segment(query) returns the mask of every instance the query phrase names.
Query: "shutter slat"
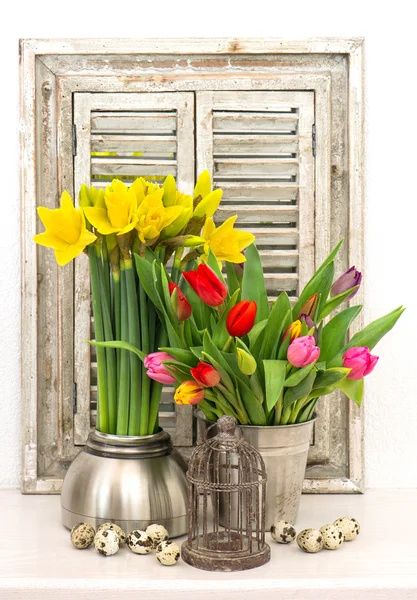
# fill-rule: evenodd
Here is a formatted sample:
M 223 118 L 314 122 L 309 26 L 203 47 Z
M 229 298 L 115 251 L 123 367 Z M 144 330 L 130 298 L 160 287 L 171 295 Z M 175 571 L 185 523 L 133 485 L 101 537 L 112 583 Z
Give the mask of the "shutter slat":
M 173 160 L 148 162 L 144 161 L 137 161 L 120 158 L 118 158 L 118 162 L 115 160 L 111 161 L 106 159 L 102 160 L 98 159 L 92 159 L 91 176 L 99 175 L 104 176 L 121 175 L 138 177 L 143 176 L 148 178 L 154 176 L 161 176 L 165 177 L 169 174 L 176 176 L 176 161 Z
M 118 154 L 139 152 L 145 155 L 149 154 L 154 155 L 167 155 L 176 152 L 176 137 L 171 135 L 147 135 L 136 135 L 132 134 L 128 135 L 115 134 L 111 135 L 101 134 L 93 134 L 91 137 L 91 148 L 93 152 L 115 152 Z
M 221 177 L 225 176 L 230 177 L 244 177 L 248 179 L 261 176 L 273 179 L 277 179 L 281 176 L 288 176 L 290 180 L 297 175 L 299 167 L 297 159 L 267 158 L 262 159 L 256 158 L 246 158 L 242 159 L 230 158 L 215 158 L 214 178 L 217 180 Z
M 244 199 L 250 200 L 254 199 L 263 201 L 269 199 L 276 202 L 280 199 L 285 200 L 296 200 L 298 196 L 298 185 L 294 183 L 254 182 L 249 181 L 247 182 L 224 181 L 213 187 L 223 189 L 223 200 L 235 199 L 240 201 Z
M 274 205 L 270 206 L 239 206 L 237 207 L 220 205 L 216 213 L 215 218 L 215 222 L 221 222 L 230 217 L 238 214 L 237 225 L 248 223 L 252 224 L 259 223 L 298 223 L 298 207 L 293 205 L 285 206 Z
M 281 132 L 287 135 L 297 130 L 298 124 L 298 114 L 294 113 L 286 114 L 282 113 L 262 112 L 228 112 L 214 111 L 213 116 L 213 129 L 214 133 L 221 131 L 232 131 L 243 132 L 248 131 L 252 133 L 260 131 L 265 131 L 273 133 Z
M 175 111 L 170 111 L 166 113 L 160 112 L 151 113 L 131 112 L 121 112 L 110 112 L 106 113 L 98 112 L 93 112 L 91 116 L 91 123 L 92 133 L 106 132 L 107 133 L 113 132 L 118 133 L 131 133 L 135 131 L 145 133 L 145 132 L 154 133 L 157 131 L 168 132 L 176 132 L 177 120 Z
M 232 135 L 218 133 L 213 135 L 215 151 L 214 158 L 229 155 L 227 154 L 236 155 L 244 154 L 251 155 L 277 155 L 282 154 L 286 155 L 290 154 L 293 155 L 298 152 L 298 144 L 296 136 L 289 136 L 268 134 L 248 135 L 236 133 Z

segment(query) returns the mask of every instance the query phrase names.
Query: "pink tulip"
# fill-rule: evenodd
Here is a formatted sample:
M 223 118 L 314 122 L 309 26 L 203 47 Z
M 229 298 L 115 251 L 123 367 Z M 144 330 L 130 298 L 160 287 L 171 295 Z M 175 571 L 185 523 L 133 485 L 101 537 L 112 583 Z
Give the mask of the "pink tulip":
M 147 370 L 146 374 L 152 379 L 160 383 L 165 384 L 172 384 L 176 382 L 175 378 L 166 368 L 162 363 L 164 361 L 171 361 L 175 360 L 172 356 L 165 352 L 154 352 L 146 356 L 144 360 L 144 365 Z
M 358 380 L 371 373 L 379 359 L 378 356 L 371 355 L 368 347 L 351 347 L 343 356 L 343 367 L 352 369 L 346 377 L 353 380 Z
M 315 341 L 313 336 L 302 336 L 293 340 L 290 345 L 287 352 L 287 359 L 294 367 L 304 367 L 314 362 L 319 358 L 320 352 L 320 348 L 315 345 Z

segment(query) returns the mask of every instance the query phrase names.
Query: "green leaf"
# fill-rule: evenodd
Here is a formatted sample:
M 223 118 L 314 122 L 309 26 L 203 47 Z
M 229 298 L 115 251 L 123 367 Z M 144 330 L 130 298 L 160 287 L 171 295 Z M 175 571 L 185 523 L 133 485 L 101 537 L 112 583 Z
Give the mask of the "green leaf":
M 167 353 L 178 361 L 183 363 L 193 368 L 196 364 L 196 358 L 194 354 L 190 350 L 186 350 L 181 348 L 161 347 L 160 346 L 159 350 Z
M 238 385 L 241 399 L 249 418 L 252 425 L 259 425 L 261 426 L 266 425 L 266 417 L 262 405 L 249 386 L 245 384 L 242 380 L 238 380 Z
M 306 285 L 301 293 L 297 302 L 293 309 L 293 315 L 297 316 L 300 310 L 307 300 L 316 292 L 320 293 L 321 285 L 323 281 L 323 273 L 329 266 L 333 261 L 343 242 L 343 238 L 336 246 L 318 269 Z
M 291 342 L 291 337 L 292 336 L 288 335 L 285 340 L 282 341 L 280 346 L 278 350 L 278 359 L 282 360 L 287 358 L 287 353 L 289 346 Z
M 235 390 L 236 384 L 232 378 L 225 368 L 218 362 L 209 354 L 203 350 L 202 354 L 204 362 L 208 362 L 219 372 L 222 381 L 227 388 L 231 391 Z
M 196 347 L 191 347 L 190 350 L 199 361 L 203 361 L 203 357 L 202 353 L 203 349 L 203 346 L 194 346 Z M 184 362 L 186 362 L 185 360 Z
M 167 363 L 166 367 L 169 372 L 174 376 L 179 384 L 183 383 L 185 381 L 189 381 L 190 379 L 190 373 L 186 374 L 185 371 L 175 368 Z
M 273 303 L 269 317 L 266 325 L 257 339 L 252 352 L 255 357 L 260 361 L 264 359 L 275 359 L 278 345 L 282 332 L 290 320 L 291 308 L 290 302 L 286 293 L 281 293 L 277 300 Z
M 240 287 L 241 285 L 237 276 L 233 263 L 226 261 L 226 265 L 227 283 L 229 290 L 230 294 L 234 294 L 238 289 L 240 294 Z
M 219 263 L 215 255 L 212 251 L 213 250 L 209 249 L 207 261 L 208 266 L 214 271 L 220 280 L 224 283 L 226 283 L 223 276 Z
M 320 360 L 323 360 L 327 362 L 331 361 L 340 351 L 346 343 L 346 337 L 348 329 L 351 323 L 356 317 L 363 307 L 359 305 L 347 308 L 339 313 L 328 322 L 324 327 L 322 331 Z
M 332 261 L 323 271 L 323 276 L 320 287 L 317 291 L 319 294 L 319 299 L 313 321 L 318 321 L 317 316 L 321 313 L 324 306 L 328 298 L 333 281 L 335 268 L 334 267 L 334 262 Z
M 212 329 L 212 340 L 214 344 L 222 349 L 229 337 L 229 334 L 226 327 L 226 320 L 229 312 L 235 305 L 237 301 L 239 294 L 239 290 L 236 290 L 231 297 L 226 306 L 219 320 Z
M 86 340 L 89 344 L 101 347 L 106 347 L 127 350 L 134 353 L 139 357 L 142 362 L 147 355 L 143 352 L 134 346 L 126 342 L 120 341 L 99 342 L 90 340 Z
M 158 295 L 155 288 L 153 271 L 152 264 L 137 254 L 134 254 L 135 261 L 137 273 L 142 286 L 150 299 L 154 305 L 158 310 L 162 310 L 164 308 Z
M 405 308 L 401 306 L 384 316 L 374 321 L 368 325 L 361 331 L 357 333 L 352 337 L 347 346 L 344 347 L 343 351 L 345 351 L 349 348 L 356 346 L 367 346 L 371 351 L 384 335 L 393 328 L 396 323 L 405 309 Z
M 317 322 L 321 321 L 340 305 L 353 291 L 358 289 L 360 286 L 355 286 L 338 295 L 328 299 L 324 305 L 318 318 Z
M 241 300 L 255 301 L 257 306 L 256 324 L 269 317 L 269 308 L 267 295 L 261 260 L 255 244 L 251 244 L 245 252 L 246 261 L 244 265 L 241 293 Z
M 313 386 L 313 390 L 320 388 L 328 387 L 333 385 L 339 381 L 345 378 L 349 373 L 351 369 L 345 368 L 331 368 L 323 372 L 322 370 L 318 372 Z
M 294 387 L 300 383 L 315 367 L 315 363 L 314 362 L 298 370 L 288 377 L 285 381 L 284 386 L 287 387 Z M 285 364 L 289 364 L 286 362 L 285 360 Z
M 319 388 L 312 390 L 308 397 L 308 399 L 316 398 L 327 395 L 334 392 L 336 388 L 335 386 L 331 386 L 327 387 Z
M 359 406 L 361 406 L 363 393 L 364 381 L 363 379 L 355 380 L 345 378 L 337 383 L 335 387 L 343 391 L 346 396 L 351 400 L 355 402 Z
M 268 413 L 275 406 L 283 389 L 286 375 L 286 361 L 276 360 L 264 360 L 263 363 L 264 367 L 265 379 L 266 403 Z
M 265 319 L 255 324 L 254 326 L 248 334 L 249 342 L 249 346 L 252 347 L 254 346 L 257 339 L 260 334 L 265 327 L 267 323 L 268 319 Z
M 312 389 L 316 375 L 316 371 L 312 370 L 298 385 L 287 389 L 284 394 L 283 403 L 283 411 L 290 406 L 295 402 L 300 399 L 308 396 Z

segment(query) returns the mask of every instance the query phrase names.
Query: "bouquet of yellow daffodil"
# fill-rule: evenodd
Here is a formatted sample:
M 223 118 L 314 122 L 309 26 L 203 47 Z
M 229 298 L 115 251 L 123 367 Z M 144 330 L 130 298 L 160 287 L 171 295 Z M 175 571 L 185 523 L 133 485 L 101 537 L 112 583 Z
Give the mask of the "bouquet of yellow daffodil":
M 221 200 L 222 190 L 212 190 L 209 173 L 205 171 L 200 176 L 195 187 L 193 197 L 177 190 L 175 179 L 169 175 L 161 186 L 138 177 L 129 187 L 119 180 L 114 180 L 105 190 L 82 185 L 79 196 L 79 208 L 75 208 L 70 196 L 65 190 L 61 197 L 60 208 L 53 210 L 43 207 L 38 207 L 38 213 L 46 231 L 33 237 L 36 243 L 53 249 L 59 266 L 65 265 L 84 252 L 89 257 L 92 301 L 97 349 L 98 404 L 96 428 L 102 432 L 120 435 L 148 435 L 158 430 L 158 413 L 162 384 L 170 382 L 157 377 L 146 377 L 145 368 L 149 368 L 154 351 L 168 343 L 171 333 L 159 308 L 144 292 L 149 283 L 159 294 L 152 271 L 158 263 L 165 267 L 172 258 L 169 287 L 171 296 L 170 300 L 184 329 L 183 314 L 188 308 L 177 285 L 181 270 L 200 256 L 204 261 L 211 252 L 217 260 L 242 261 L 242 250 L 253 242 L 254 237 L 248 233 L 236 231 L 233 227 L 236 218 L 230 218 L 217 229 L 212 218 Z M 151 272 L 136 271 L 135 260 L 148 262 Z M 128 352 L 127 345 L 137 348 L 137 354 Z M 144 365 L 144 357 L 151 355 Z

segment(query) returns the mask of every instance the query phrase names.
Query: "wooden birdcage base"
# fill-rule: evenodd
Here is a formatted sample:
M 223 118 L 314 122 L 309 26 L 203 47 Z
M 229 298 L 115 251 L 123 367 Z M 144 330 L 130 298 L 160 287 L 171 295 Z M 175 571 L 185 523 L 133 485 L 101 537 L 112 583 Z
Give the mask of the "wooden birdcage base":
M 202 535 L 192 541 L 192 546 L 187 539 L 182 545 L 181 552 L 182 559 L 188 564 L 199 569 L 210 571 L 221 571 L 226 572 L 247 570 L 261 566 L 270 561 L 270 548 L 268 544 L 264 543 L 262 548 L 255 549 L 259 541 L 252 537 L 253 543 L 253 547 L 252 551 L 239 549 L 243 546 L 249 547 L 247 536 L 242 536 L 235 532 L 231 532 L 231 537 L 226 540 L 221 536 L 222 532 L 218 533 L 211 533 L 203 537 Z

